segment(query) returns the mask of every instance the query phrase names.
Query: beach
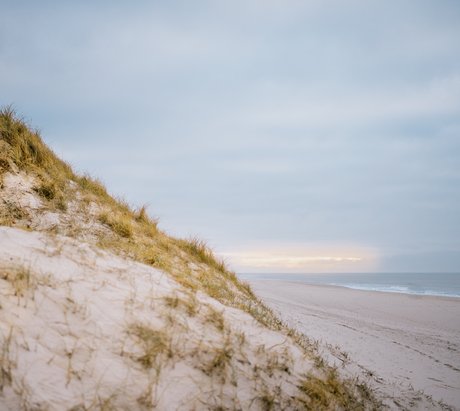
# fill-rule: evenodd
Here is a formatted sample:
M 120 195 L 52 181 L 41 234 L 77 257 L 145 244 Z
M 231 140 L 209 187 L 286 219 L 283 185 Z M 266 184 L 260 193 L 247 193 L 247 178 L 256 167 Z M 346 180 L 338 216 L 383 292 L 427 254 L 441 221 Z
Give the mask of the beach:
M 405 294 L 355 290 L 335 286 L 309 285 L 304 283 L 275 280 L 248 280 L 255 292 L 291 326 L 318 342 L 319 349 L 331 363 L 337 366 L 350 376 L 357 376 L 373 388 L 385 404 L 392 408 L 431 409 L 460 409 L 460 298 L 409 295 Z

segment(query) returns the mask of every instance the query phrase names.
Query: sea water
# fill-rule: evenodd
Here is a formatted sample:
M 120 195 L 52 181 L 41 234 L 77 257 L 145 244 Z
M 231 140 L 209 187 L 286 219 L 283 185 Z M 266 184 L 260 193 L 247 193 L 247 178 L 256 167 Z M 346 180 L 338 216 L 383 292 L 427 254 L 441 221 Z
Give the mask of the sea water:
M 410 294 L 440 296 L 456 297 L 460 298 L 460 273 L 372 273 L 338 274 L 239 274 L 238 276 L 245 280 L 269 279 L 273 280 L 296 281 L 308 284 L 330 285 L 339 286 L 360 290 L 401 293 Z

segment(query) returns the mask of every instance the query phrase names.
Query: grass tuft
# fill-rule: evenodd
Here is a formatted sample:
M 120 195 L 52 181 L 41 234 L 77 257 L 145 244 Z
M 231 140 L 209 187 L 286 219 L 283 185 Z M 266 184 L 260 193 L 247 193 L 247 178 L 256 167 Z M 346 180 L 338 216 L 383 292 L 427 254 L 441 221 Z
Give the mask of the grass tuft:
M 183 309 L 191 318 L 197 314 L 199 308 L 198 306 L 199 302 L 195 294 L 191 293 L 185 298 L 181 298 L 177 295 L 173 296 L 167 296 L 163 298 L 166 306 L 173 309 Z
M 275 409 L 276 403 L 276 399 L 274 394 L 270 392 L 265 392 L 260 398 L 261 405 L 263 410 L 266 411 L 270 411 Z
M 169 358 L 173 357 L 170 345 L 171 343 L 169 335 L 163 330 L 157 330 L 142 324 L 134 324 L 129 328 L 128 332 L 137 338 L 143 349 L 143 354 L 135 359 L 145 368 L 148 369 L 157 365 L 156 361 L 159 355 L 166 353 Z
M 222 383 L 224 383 L 226 378 L 227 370 L 231 368 L 232 364 L 232 360 L 234 353 L 234 349 L 228 335 L 221 346 L 212 347 L 210 352 L 211 358 L 203 363 L 200 368 L 202 372 L 209 376 L 213 375 L 216 376 L 220 376 L 222 379 Z
M 363 410 L 367 407 L 361 399 L 366 397 L 360 393 L 361 397 L 356 396 L 350 388 L 345 385 L 344 381 L 340 379 L 336 370 L 332 368 L 327 370 L 327 374 L 325 379 L 317 377 L 311 374 L 307 376 L 299 387 L 300 391 L 306 395 L 300 400 L 305 404 L 308 409 L 322 410 L 326 410 L 339 408 L 344 409 Z
M 221 348 L 217 348 L 211 361 L 208 366 L 208 370 L 209 374 L 216 372 L 224 372 L 227 367 L 230 363 L 232 358 L 233 353 L 233 349 L 230 345 L 226 345 Z
M 32 290 L 36 288 L 35 278 L 31 274 L 30 269 L 21 266 L 14 269 L 10 269 L 1 273 L 0 274 L 0 279 L 4 279 L 10 283 L 14 290 L 14 295 L 21 297 L 25 295 L 28 290 Z
M 132 238 L 133 234 L 133 229 L 132 225 L 131 220 L 129 216 L 123 215 L 117 214 L 119 215 L 113 215 L 108 212 L 104 212 L 99 215 L 99 220 L 102 224 L 106 225 L 111 228 L 113 232 L 122 237 L 127 238 Z
M 4 225 L 9 226 L 13 225 L 14 222 L 18 220 L 26 220 L 29 216 L 28 212 L 24 208 L 20 207 L 17 203 L 11 202 L 3 198 L 3 207 L 0 208 L 0 225 Z
M 86 193 L 92 194 L 95 198 L 108 198 L 109 196 L 103 184 L 99 180 L 92 178 L 87 175 L 82 176 L 75 176 L 75 180 L 82 190 Z
M 51 205 L 55 206 L 58 209 L 62 211 L 67 211 L 67 205 L 66 201 L 65 196 L 61 188 L 53 181 L 49 179 L 45 179 L 47 180 L 40 182 L 42 183 L 33 189 L 38 193 L 40 197 L 52 203 Z
M 195 258 L 199 262 L 208 265 L 220 271 L 228 271 L 223 260 L 218 259 L 204 241 L 197 238 L 191 238 L 187 240 L 181 239 L 176 241 L 181 249 L 191 256 Z
M 2 336 L 3 338 L 0 351 L 0 394 L 1 394 L 5 385 L 12 385 L 12 363 L 10 357 L 10 351 L 13 332 L 13 328 L 11 327 L 7 336 Z
M 211 307 L 208 307 L 209 312 L 207 317 L 206 318 L 206 322 L 212 324 L 218 331 L 223 332 L 225 328 L 225 320 L 222 312 L 219 311 L 210 306 Z
M 46 182 L 48 183 L 42 183 L 39 187 L 35 187 L 35 191 L 42 197 L 47 200 L 52 200 L 56 197 L 57 193 L 57 188 L 55 183 L 51 182 Z
M 147 213 L 147 206 L 144 205 L 138 209 L 135 216 L 136 221 L 140 222 L 141 223 L 151 223 L 152 221 L 149 217 Z

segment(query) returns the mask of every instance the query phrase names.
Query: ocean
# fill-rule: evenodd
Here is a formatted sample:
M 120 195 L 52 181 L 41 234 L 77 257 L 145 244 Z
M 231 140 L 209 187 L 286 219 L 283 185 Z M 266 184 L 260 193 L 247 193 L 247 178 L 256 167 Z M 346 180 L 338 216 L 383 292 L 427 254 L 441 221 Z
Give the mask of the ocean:
M 247 274 L 241 273 L 237 276 L 244 280 L 259 279 L 281 280 L 288 281 L 296 281 L 309 284 L 329 285 L 340 286 L 360 290 L 387 292 L 421 295 L 456 297 L 460 298 L 460 273 L 378 273 L 322 274 Z

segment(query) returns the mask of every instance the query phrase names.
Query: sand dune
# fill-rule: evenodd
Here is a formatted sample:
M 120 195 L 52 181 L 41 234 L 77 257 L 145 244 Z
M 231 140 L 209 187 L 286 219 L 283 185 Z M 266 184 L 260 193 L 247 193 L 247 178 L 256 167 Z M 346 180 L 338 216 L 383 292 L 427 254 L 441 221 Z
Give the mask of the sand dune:
M 264 409 L 264 402 L 272 401 L 274 406 L 284 409 L 298 409 L 302 403 L 296 399 L 300 379 L 314 368 L 313 363 L 287 336 L 262 327 L 250 315 L 223 305 L 202 293 L 191 294 L 162 271 L 114 255 L 73 239 L 0 226 L 0 410 L 81 410 L 140 410 L 149 409 L 172 410 L 225 409 Z

